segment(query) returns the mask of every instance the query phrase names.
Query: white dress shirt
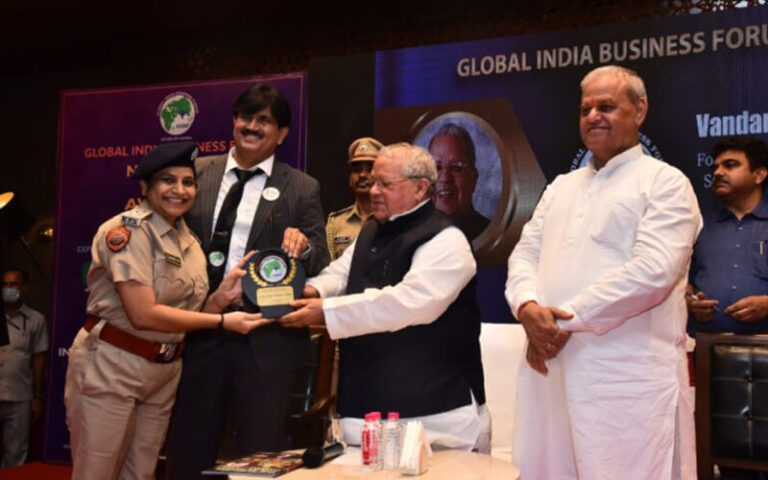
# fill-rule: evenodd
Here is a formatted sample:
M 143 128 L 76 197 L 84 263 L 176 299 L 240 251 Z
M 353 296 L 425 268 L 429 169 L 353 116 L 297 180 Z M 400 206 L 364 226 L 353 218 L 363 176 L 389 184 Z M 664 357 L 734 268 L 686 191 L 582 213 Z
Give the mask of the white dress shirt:
M 272 173 L 275 159 L 273 155 L 248 169 L 250 172 L 260 168 L 266 175 L 255 175 L 245 184 L 242 197 L 237 209 L 236 219 L 231 233 L 225 271 L 225 276 L 244 256 L 254 217 L 260 201 L 267 179 Z M 221 208 L 230 189 L 238 180 L 234 170 L 240 168 L 234 157 L 234 147 L 229 152 L 215 207 L 211 232 L 214 232 Z
M 514 315 L 525 301 L 534 300 L 544 306 L 557 306 L 575 315 L 572 320 L 558 322 L 562 328 L 575 332 L 558 356 L 547 362 L 548 376 L 539 375 L 523 361 L 519 376 L 517 441 L 515 451 L 523 478 L 605 478 L 644 479 L 695 478 L 695 457 L 692 400 L 688 395 L 684 345 L 687 314 L 684 299 L 689 261 L 701 220 L 696 198 L 688 179 L 677 168 L 643 154 L 639 144 L 609 160 L 600 171 L 592 165 L 558 177 L 546 189 L 510 258 L 506 297 Z
M 322 297 L 326 326 L 332 339 L 340 339 L 373 333 L 398 331 L 409 326 L 432 323 L 446 310 L 475 275 L 476 266 L 469 243 L 459 228 L 451 226 L 443 230 L 415 250 L 410 269 L 399 283 L 381 288 L 369 288 L 360 293 L 344 295 L 356 242 L 344 251 L 342 256 L 323 269 L 318 276 L 308 280 L 307 284 L 315 287 Z M 437 414 L 417 418 L 423 421 L 429 442 L 452 448 L 470 449 L 475 445 L 480 429 L 480 413 L 487 415 L 487 408 L 479 412 L 473 398 L 472 404 Z M 363 419 L 343 418 L 341 424 L 345 440 L 351 444 L 359 444 Z M 390 221 L 424 206 L 426 200 L 409 211 L 390 217 Z

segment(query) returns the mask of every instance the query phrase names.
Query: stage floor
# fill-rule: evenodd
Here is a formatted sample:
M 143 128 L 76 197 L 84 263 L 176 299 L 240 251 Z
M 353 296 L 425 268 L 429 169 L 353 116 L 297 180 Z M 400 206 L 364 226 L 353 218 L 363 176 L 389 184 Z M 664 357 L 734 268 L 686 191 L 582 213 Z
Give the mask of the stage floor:
M 72 469 L 70 465 L 42 463 L 43 462 L 34 462 L 17 467 L 0 470 L 0 480 L 70 480 L 72 473 Z

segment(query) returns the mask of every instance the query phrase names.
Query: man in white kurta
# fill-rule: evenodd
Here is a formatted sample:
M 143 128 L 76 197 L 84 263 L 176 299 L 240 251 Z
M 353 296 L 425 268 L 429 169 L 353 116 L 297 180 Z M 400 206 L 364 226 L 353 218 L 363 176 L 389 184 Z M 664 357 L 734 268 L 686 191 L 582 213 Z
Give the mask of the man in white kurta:
M 285 327 L 325 325 L 331 338 L 340 340 L 338 412 L 342 415 L 341 426 L 345 442 L 359 445 L 363 423 L 361 412 L 379 410 L 398 411 L 404 420 L 422 420 L 430 443 L 449 448 L 490 450 L 490 418 L 485 403 L 478 339 L 480 327 L 472 282 L 476 268 L 469 241 L 430 201 L 437 176 L 435 163 L 430 154 L 419 147 L 397 143 L 382 149 L 374 163 L 371 188 L 372 214 L 353 245 L 315 277 L 308 279 L 304 296 L 315 297 L 291 302 L 298 310 L 278 320 Z M 365 288 L 356 288 L 356 277 L 364 277 Z
M 648 105 L 642 80 L 633 72 L 619 67 L 603 67 L 588 74 L 583 81 L 580 126 L 582 139 L 593 155 L 588 166 L 556 178 L 545 191 L 510 258 L 506 295 L 512 311 L 523 324 L 529 339 L 527 361 L 520 369 L 515 454 L 523 479 L 641 480 L 696 479 L 692 398 L 686 393 L 687 377 L 684 349 L 686 314 L 684 295 L 691 250 L 701 223 L 699 210 L 690 182 L 679 170 L 644 154 L 636 138 Z

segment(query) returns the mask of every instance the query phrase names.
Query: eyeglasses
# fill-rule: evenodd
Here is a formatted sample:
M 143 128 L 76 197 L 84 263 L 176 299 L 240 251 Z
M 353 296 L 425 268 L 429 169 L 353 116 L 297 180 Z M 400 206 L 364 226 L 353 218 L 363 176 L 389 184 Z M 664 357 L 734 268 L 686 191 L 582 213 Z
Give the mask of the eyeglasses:
M 270 115 L 263 113 L 255 113 L 251 114 L 238 114 L 237 118 L 249 126 L 255 119 L 258 124 L 262 125 L 277 124 L 276 120 Z
M 378 178 L 372 178 L 372 185 L 378 187 L 378 188 L 389 189 L 394 185 L 402 182 L 415 179 L 411 178 L 405 178 L 394 180 L 386 180 Z

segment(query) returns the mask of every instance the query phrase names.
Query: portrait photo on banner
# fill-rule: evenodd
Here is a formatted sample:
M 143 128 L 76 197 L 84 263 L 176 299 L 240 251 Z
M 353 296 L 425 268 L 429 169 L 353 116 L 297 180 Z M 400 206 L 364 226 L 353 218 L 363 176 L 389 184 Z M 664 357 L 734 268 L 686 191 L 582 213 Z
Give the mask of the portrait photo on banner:
M 376 111 L 375 124 L 376 136 L 386 144 L 405 141 L 422 147 L 429 151 L 435 159 L 439 171 L 433 199 L 436 208 L 450 217 L 471 242 L 479 264 L 486 266 L 504 266 L 509 254 L 519 238 L 524 223 L 530 216 L 545 185 L 544 176 L 512 106 L 507 99 L 490 99 L 467 102 L 458 102 L 412 107 L 380 109 Z

